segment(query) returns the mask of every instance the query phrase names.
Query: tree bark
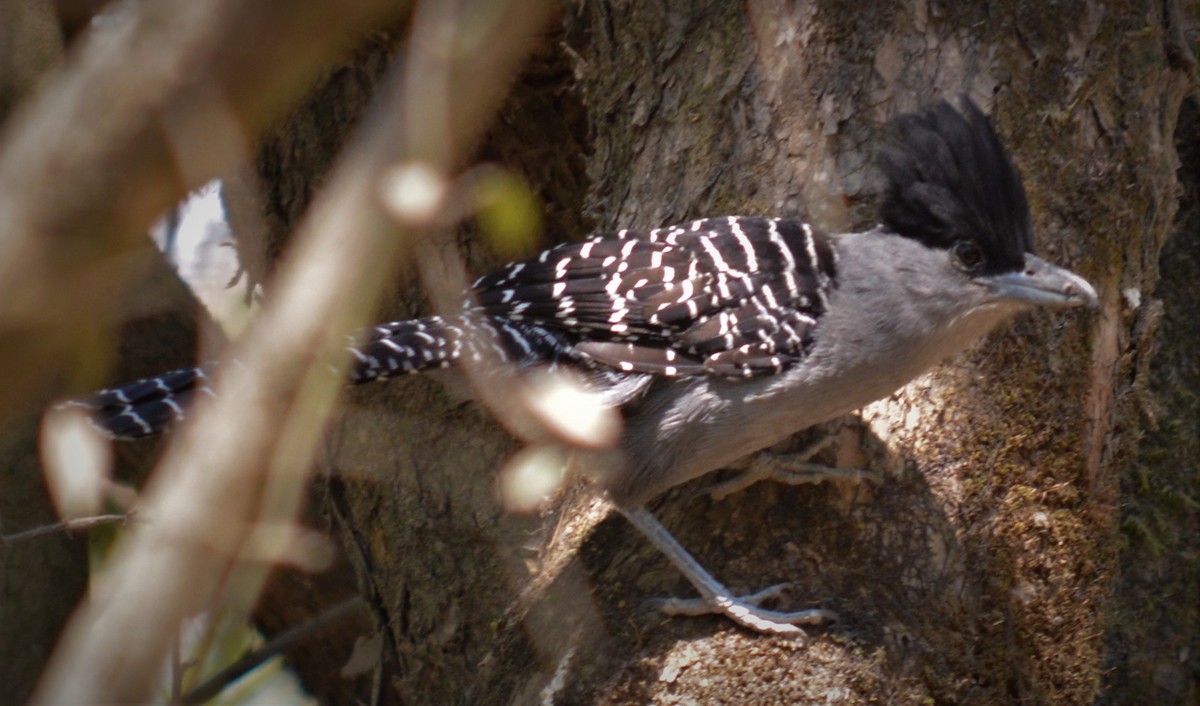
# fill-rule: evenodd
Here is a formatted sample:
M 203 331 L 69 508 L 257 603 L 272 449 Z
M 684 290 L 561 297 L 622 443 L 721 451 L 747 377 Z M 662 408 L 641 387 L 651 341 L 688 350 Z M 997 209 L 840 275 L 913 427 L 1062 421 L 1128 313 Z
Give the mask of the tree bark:
M 377 624 L 382 691 L 400 703 L 789 702 L 1010 704 L 1195 700 L 1199 659 L 1195 536 L 1172 528 L 1196 525 L 1196 474 L 1157 475 L 1148 469 L 1196 467 L 1186 294 L 1196 235 L 1188 220 L 1168 252 L 1175 268 L 1160 282 L 1160 263 L 1179 205 L 1177 139 L 1194 149 L 1195 131 L 1176 133 L 1182 103 L 1195 88 L 1195 64 L 1184 38 L 1197 19 L 1194 4 L 1079 1 L 1059 4 L 900 2 L 871 7 L 829 0 L 793 4 L 608 0 L 571 6 L 563 37 L 554 37 L 514 94 L 482 153 L 523 174 L 547 202 L 551 240 L 577 236 L 590 227 L 654 226 L 706 215 L 765 213 L 810 218 L 831 231 L 870 226 L 878 193 L 871 158 L 887 119 L 934 99 L 969 94 L 989 112 L 1027 179 L 1040 253 L 1087 276 L 1102 294 L 1103 313 L 1031 314 L 996 332 L 963 360 L 945 365 L 863 412 L 830 462 L 870 465 L 884 476 L 880 484 L 786 488 L 764 483 L 719 503 L 702 495 L 703 479 L 669 494 L 655 510 L 685 545 L 730 586 L 751 590 L 782 581 L 794 584 L 787 605 L 834 608 L 843 618 L 800 643 L 746 633 L 718 619 L 662 618 L 637 607 L 645 597 L 689 594 L 688 586 L 622 520 L 606 518 L 584 489 L 575 489 L 541 519 L 503 514 L 491 481 L 515 443 L 486 413 L 452 398 L 434 379 L 407 379 L 352 392 L 328 445 L 328 503 Z M 269 212 L 294 214 L 321 169 L 281 192 L 280 173 L 260 159 Z M 416 287 L 403 282 L 386 319 L 422 312 Z M 465 236 L 460 243 L 476 272 L 496 263 L 479 242 Z M 1162 358 L 1152 356 L 1162 310 L 1184 322 L 1162 329 Z M 285 129 L 272 149 L 285 156 L 302 147 Z M 1156 420 L 1158 445 L 1138 446 Z
M 1142 304 L 1143 313 L 1136 321 L 1139 344 L 1128 351 L 1129 363 L 1137 369 L 1128 391 L 1138 407 L 1135 428 L 1145 434 L 1122 467 L 1120 480 L 1119 561 L 1109 612 L 1105 662 L 1109 669 L 1100 703 L 1200 703 L 1200 538 L 1195 528 L 1200 527 L 1200 477 L 1195 473 L 1200 455 L 1200 407 L 1195 391 L 1200 388 L 1200 372 L 1194 354 L 1200 344 L 1196 304 L 1200 297 L 1200 109 L 1193 93 L 1182 106 L 1175 142 L 1180 158 L 1180 208 L 1176 227 L 1159 258 L 1159 278 L 1152 298 Z

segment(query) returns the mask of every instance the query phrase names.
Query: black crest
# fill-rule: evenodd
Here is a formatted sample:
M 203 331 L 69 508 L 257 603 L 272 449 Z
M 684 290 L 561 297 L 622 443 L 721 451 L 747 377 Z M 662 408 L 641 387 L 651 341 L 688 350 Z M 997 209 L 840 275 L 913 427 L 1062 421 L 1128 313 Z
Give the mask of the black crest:
M 981 247 L 986 259 L 985 271 L 998 272 L 1022 267 L 1025 252 L 1032 252 L 1032 224 L 1022 178 L 984 113 L 966 96 L 960 98 L 960 111 L 944 100 L 915 114 L 903 115 L 892 122 L 890 135 L 878 158 L 888 183 L 880 215 L 885 226 L 899 234 L 936 247 L 947 248 L 966 238 Z

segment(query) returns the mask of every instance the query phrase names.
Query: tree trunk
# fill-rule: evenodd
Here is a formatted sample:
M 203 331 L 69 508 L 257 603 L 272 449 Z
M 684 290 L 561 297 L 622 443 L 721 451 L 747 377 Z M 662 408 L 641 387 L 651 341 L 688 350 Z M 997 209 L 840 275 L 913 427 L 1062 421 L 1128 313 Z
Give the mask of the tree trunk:
M 647 702 L 1044 703 L 1196 702 L 1200 656 L 1195 532 L 1197 481 L 1194 410 L 1187 282 L 1195 281 L 1195 112 L 1176 136 L 1182 101 L 1194 88 L 1195 63 L 1183 38 L 1197 17 L 1168 2 L 948 3 L 913 0 L 869 7 L 830 0 L 793 4 L 609 0 L 573 5 L 562 36 L 533 63 L 482 152 L 524 175 L 547 202 L 551 240 L 577 236 L 591 226 L 656 226 L 699 216 L 761 213 L 804 217 L 836 230 L 870 226 L 878 193 L 872 158 L 886 120 L 935 98 L 969 94 L 989 112 L 1026 177 L 1040 252 L 1088 277 L 1101 293 L 1103 313 L 1032 314 L 991 335 L 979 348 L 866 409 L 844 433 L 836 462 L 880 470 L 880 484 L 789 488 L 764 483 L 718 503 L 701 494 L 704 479 L 669 494 L 655 510 L 684 544 L 729 585 L 751 591 L 782 580 L 794 584 L 787 605 L 831 607 L 843 618 L 801 643 L 746 633 L 719 619 L 664 618 L 638 608 L 643 598 L 690 593 L 682 579 L 621 519 L 604 519 L 585 489 L 569 492 L 556 511 L 540 519 L 505 515 L 495 500 L 492 477 L 516 445 L 483 411 L 452 398 L 433 378 L 406 379 L 353 392 L 330 440 L 328 502 L 379 628 L 382 691 L 401 703 Z M 1179 206 L 1177 137 L 1183 146 L 1188 214 L 1160 283 L 1159 263 Z M 401 302 L 381 314 L 397 319 L 420 312 L 416 287 L 403 284 Z M 469 262 L 478 272 L 494 262 L 479 242 L 463 239 Z M 267 212 L 294 213 L 293 190 L 268 197 Z M 1162 357 L 1151 356 L 1163 310 Z M 284 130 L 279 154 L 295 146 Z M 1153 445 L 1138 446 L 1153 427 Z

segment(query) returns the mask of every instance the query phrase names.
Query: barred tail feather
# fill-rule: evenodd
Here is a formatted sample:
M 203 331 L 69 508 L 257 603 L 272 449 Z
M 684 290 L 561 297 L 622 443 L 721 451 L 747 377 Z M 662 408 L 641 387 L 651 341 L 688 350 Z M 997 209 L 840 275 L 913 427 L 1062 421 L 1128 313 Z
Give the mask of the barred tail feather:
M 570 343 L 560 336 L 536 326 L 474 312 L 469 312 L 449 320 L 437 316 L 385 324 L 367 329 L 350 351 L 354 358 L 346 382 L 357 385 L 407 374 L 452 367 L 463 360 L 475 362 L 486 360 L 517 363 L 521 368 L 540 363 L 554 364 L 572 357 Z M 185 418 L 190 404 L 197 394 L 213 394 L 209 378 L 217 363 L 210 363 L 202 367 L 185 368 L 106 390 L 62 405 L 86 408 L 94 426 L 113 440 L 134 440 L 158 434 Z
M 189 405 L 197 394 L 213 395 L 208 379 L 215 364 L 205 366 L 180 369 L 118 387 L 101 390 L 87 397 L 63 403 L 65 407 L 81 407 L 87 410 L 93 426 L 109 437 L 118 440 L 134 440 L 162 433 L 170 426 L 185 418 Z
M 438 369 L 450 368 L 464 361 L 476 363 L 486 360 L 514 363 L 523 368 L 533 364 L 554 364 L 568 358 L 574 359 L 570 343 L 564 337 L 538 326 L 484 314 L 476 310 L 465 313 L 452 319 L 435 316 L 380 325 L 369 329 L 365 338 L 349 349 L 355 359 L 349 375 L 350 384 L 359 384 Z
M 449 367 L 455 363 L 461 354 L 462 344 L 459 327 L 449 324 L 441 317 L 434 316 L 420 319 L 387 323 L 370 328 L 357 344 L 348 348 L 354 358 L 349 375 L 350 384 L 360 384 L 408 374 Z

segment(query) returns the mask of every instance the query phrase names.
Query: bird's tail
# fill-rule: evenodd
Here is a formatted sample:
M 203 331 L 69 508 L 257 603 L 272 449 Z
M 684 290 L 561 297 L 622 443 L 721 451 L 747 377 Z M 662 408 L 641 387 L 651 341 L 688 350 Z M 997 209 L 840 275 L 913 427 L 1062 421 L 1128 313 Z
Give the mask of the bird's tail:
M 203 366 L 180 369 L 117 387 L 101 390 L 86 397 L 64 403 L 59 407 L 81 407 L 88 411 L 90 421 L 95 427 L 112 439 L 133 440 L 159 434 L 175 423 L 185 418 L 188 408 L 195 397 L 200 394 L 213 395 L 209 380 L 210 373 L 217 367 L 214 363 Z
M 452 367 L 464 357 L 478 361 L 488 354 L 493 360 L 509 361 L 519 354 L 549 355 L 555 341 L 536 339 L 504 322 L 477 315 L 464 315 L 450 320 L 435 316 L 379 325 L 362 331 L 349 348 L 354 358 L 349 369 L 348 382 L 357 385 L 407 374 Z M 87 397 L 67 402 L 61 406 L 84 407 L 95 426 L 109 437 L 121 440 L 134 440 L 158 434 L 185 418 L 190 404 L 197 395 L 213 395 L 209 376 L 215 371 L 216 362 L 201 366 L 180 369 L 117 387 L 101 390 Z
M 371 327 L 360 334 L 349 349 L 354 358 L 349 375 L 350 384 L 361 384 L 406 374 L 451 367 L 459 361 L 465 345 L 461 318 L 451 322 L 438 315 L 419 319 L 394 322 Z
M 570 342 L 563 333 L 534 323 L 488 314 L 476 309 L 470 309 L 455 317 L 447 318 L 435 316 L 380 325 L 365 331 L 350 349 L 355 358 L 349 377 L 350 384 L 359 384 L 408 374 L 453 367 L 462 363 L 508 363 L 520 369 L 539 364 L 554 366 L 566 362 L 577 364 L 583 363 L 572 349 Z

